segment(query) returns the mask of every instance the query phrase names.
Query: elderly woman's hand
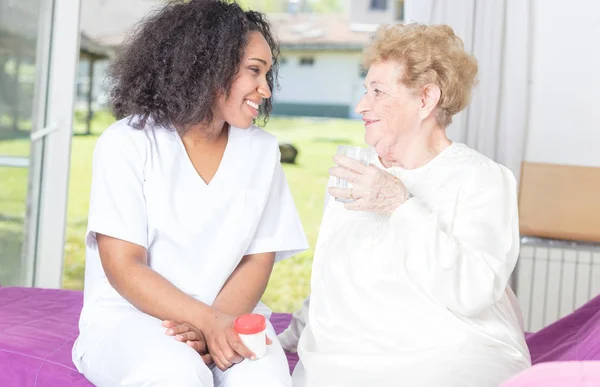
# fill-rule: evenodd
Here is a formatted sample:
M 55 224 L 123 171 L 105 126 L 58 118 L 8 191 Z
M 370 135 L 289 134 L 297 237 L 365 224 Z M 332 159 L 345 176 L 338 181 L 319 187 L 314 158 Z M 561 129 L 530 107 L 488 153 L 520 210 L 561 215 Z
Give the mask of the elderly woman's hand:
M 365 165 L 359 161 L 346 156 L 338 155 L 333 158 L 337 166 L 331 168 L 329 172 L 333 176 L 346 180 L 353 186 L 347 189 L 332 187 L 329 188 L 329 193 L 336 198 L 350 199 L 355 201 L 345 203 L 345 209 L 352 210 L 374 212 L 388 215 L 395 211 L 398 207 L 408 199 L 409 194 L 407 189 L 400 179 L 381 169 L 374 165 Z

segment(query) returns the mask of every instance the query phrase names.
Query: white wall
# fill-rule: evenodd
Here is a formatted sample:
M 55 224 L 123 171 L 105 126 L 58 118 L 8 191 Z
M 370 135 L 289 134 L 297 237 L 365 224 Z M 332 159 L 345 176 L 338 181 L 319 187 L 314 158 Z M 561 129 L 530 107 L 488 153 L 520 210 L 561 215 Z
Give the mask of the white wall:
M 411 0 L 406 0 L 404 5 L 405 9 L 405 19 L 409 22 L 425 22 L 431 19 L 432 5 L 431 1 Z
M 600 2 L 591 0 L 573 0 L 568 2 L 556 0 L 533 0 L 533 38 L 530 119 L 529 132 L 525 157 L 525 161 L 600 167 L 600 52 L 598 41 L 600 34 Z
M 283 55 L 287 62 L 280 67 L 280 88 L 275 95 L 276 102 L 291 103 L 320 104 L 334 104 L 353 105 L 357 94 L 362 88 L 362 81 L 360 77 L 360 52 L 287 52 L 283 51 Z M 300 66 L 300 57 L 314 57 L 314 66 Z

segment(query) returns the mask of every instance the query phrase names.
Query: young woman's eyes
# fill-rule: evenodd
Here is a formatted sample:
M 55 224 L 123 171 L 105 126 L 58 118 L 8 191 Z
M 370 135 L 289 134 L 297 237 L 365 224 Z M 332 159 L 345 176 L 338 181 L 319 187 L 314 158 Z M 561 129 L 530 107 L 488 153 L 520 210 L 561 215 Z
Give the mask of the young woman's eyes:
M 259 74 L 260 73 L 260 69 L 257 67 L 250 67 L 249 69 L 256 74 Z

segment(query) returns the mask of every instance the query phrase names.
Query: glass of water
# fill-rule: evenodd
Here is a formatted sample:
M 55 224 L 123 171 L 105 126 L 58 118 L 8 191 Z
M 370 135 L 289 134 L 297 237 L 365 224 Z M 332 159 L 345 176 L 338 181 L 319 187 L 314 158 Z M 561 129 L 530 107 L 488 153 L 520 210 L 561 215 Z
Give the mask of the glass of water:
M 369 165 L 372 161 L 376 152 L 372 148 L 368 148 L 355 146 L 343 145 L 339 145 L 337 151 L 337 155 L 344 155 L 355 159 L 359 161 L 365 165 Z M 335 182 L 335 187 L 340 188 L 346 189 L 352 187 L 351 183 L 346 180 L 336 177 Z M 344 198 L 336 198 L 336 201 L 347 203 L 353 201 L 352 199 Z

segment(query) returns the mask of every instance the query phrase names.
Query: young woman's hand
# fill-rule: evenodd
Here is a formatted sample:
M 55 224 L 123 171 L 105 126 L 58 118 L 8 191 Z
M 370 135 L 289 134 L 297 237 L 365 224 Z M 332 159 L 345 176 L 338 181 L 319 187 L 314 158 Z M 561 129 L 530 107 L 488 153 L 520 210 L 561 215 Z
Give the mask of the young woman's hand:
M 214 310 L 213 314 L 205 323 L 203 332 L 209 352 L 218 368 L 224 371 L 233 365 L 240 362 L 245 359 L 255 359 L 256 355 L 245 346 L 240 337 L 234 328 L 234 323 L 235 317 L 218 311 Z
M 162 324 L 163 327 L 167 328 L 165 333 L 170 336 L 172 336 L 177 340 L 190 346 L 200 354 L 204 362 L 208 365 L 213 363 L 212 357 L 207 348 L 205 338 L 201 331 L 189 324 L 185 323 L 179 323 L 172 321 L 165 320 Z

